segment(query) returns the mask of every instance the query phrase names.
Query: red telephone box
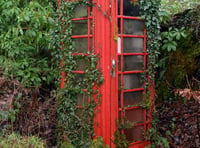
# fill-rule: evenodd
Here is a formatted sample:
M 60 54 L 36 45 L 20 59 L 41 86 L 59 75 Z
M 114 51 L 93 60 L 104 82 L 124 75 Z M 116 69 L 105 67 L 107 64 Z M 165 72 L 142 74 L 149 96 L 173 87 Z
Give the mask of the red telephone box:
M 102 136 L 104 140 L 110 147 L 114 147 L 113 139 L 114 133 L 117 129 L 115 121 L 123 119 L 129 120 L 133 123 L 133 127 L 122 131 L 126 136 L 127 140 L 131 143 L 130 147 L 143 147 L 149 143 L 145 138 L 145 134 L 148 128 L 150 128 L 151 114 L 151 109 L 145 110 L 141 107 L 137 106 L 137 104 L 142 104 L 145 98 L 145 82 L 142 82 L 142 76 L 146 70 L 148 54 L 146 51 L 146 31 L 144 27 L 144 22 L 138 14 L 138 5 L 137 0 L 95 0 L 91 1 L 95 6 L 91 7 L 79 6 L 75 12 L 72 22 L 74 25 L 72 38 L 75 43 L 75 49 L 78 54 L 87 56 L 86 52 L 95 49 L 95 52 L 99 54 L 100 58 L 100 63 L 104 80 L 104 84 L 100 87 L 101 95 L 101 104 L 99 107 L 100 113 L 96 114 L 94 125 L 96 136 Z M 80 66 L 78 70 L 73 72 L 75 73 L 84 74 L 84 67 L 80 61 Z M 79 97 L 80 103 L 84 103 L 85 97 Z M 151 100 L 153 99 L 154 93 L 152 88 L 151 95 Z M 131 4 L 132 8 L 123 8 L 126 6 Z M 64 81 L 61 82 L 61 88 L 64 84 Z M 77 28 L 79 28 L 77 32 Z

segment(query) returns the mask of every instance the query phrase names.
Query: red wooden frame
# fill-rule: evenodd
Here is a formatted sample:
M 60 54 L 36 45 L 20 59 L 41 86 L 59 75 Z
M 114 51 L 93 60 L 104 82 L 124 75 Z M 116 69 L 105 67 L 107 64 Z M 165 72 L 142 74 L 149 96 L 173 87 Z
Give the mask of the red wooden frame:
M 146 51 L 146 31 L 144 28 L 144 35 L 131 35 L 123 34 L 123 19 L 142 20 L 139 17 L 123 16 L 123 0 L 121 0 L 120 6 L 122 7 L 120 14 L 118 14 L 118 7 L 117 0 L 92 0 L 96 7 L 88 7 L 88 13 L 89 15 L 92 8 L 93 15 L 82 18 L 75 18 L 71 21 L 87 20 L 89 22 L 92 21 L 92 25 L 88 23 L 88 30 L 87 35 L 73 35 L 71 39 L 84 38 L 88 38 L 88 51 L 91 51 L 91 48 L 94 47 L 95 51 L 100 57 L 100 63 L 104 80 L 104 84 L 100 87 L 101 97 L 101 105 L 97 107 L 99 111 L 95 110 L 96 115 L 94 121 L 94 127 L 96 136 L 102 136 L 106 144 L 108 144 L 111 148 L 115 147 L 113 143 L 114 137 L 114 133 L 117 128 L 114 121 L 118 119 L 119 112 L 122 119 L 124 114 L 121 112 L 124 104 L 123 99 L 123 94 L 127 92 L 137 92 L 141 91 L 145 92 L 144 88 L 140 88 L 130 89 L 124 90 L 122 84 L 122 90 L 118 90 L 118 79 L 120 79 L 123 85 L 123 75 L 128 74 L 140 74 L 144 72 L 141 70 L 123 71 L 123 56 L 134 56 L 139 55 L 144 56 L 144 70 L 148 69 L 146 63 L 148 59 L 148 54 Z M 143 41 L 144 52 L 136 53 L 123 53 L 123 38 L 141 38 L 145 41 Z M 150 123 L 152 119 L 151 113 L 152 115 L 153 106 L 152 106 L 149 111 L 144 111 L 144 122 L 134 125 L 134 127 L 144 126 L 144 133 L 146 133 L 147 129 L 150 128 Z M 131 143 L 130 147 L 136 147 L 134 148 L 144 147 L 150 143 L 144 140 L 139 140 Z M 121 57 L 120 62 L 121 71 L 118 71 L 118 64 L 114 70 L 115 75 L 113 78 L 110 73 L 112 69 L 112 60 L 114 60 L 118 63 L 118 55 Z M 116 36 L 120 37 L 121 43 L 121 53 L 118 53 L 117 46 Z M 153 105 L 154 94 L 154 88 L 153 83 L 150 89 L 151 93 L 151 102 Z M 65 74 L 62 72 L 61 84 L 60 87 L 63 88 L 65 83 L 64 80 Z M 118 19 L 120 19 L 120 32 L 118 35 L 117 25 L 118 27 Z M 130 107 L 125 110 L 136 110 L 140 107 Z M 121 107 L 118 107 L 118 93 L 121 97 L 120 101 Z M 77 53 L 72 56 L 80 55 L 87 56 L 87 53 Z M 85 71 L 74 71 L 74 73 L 78 73 L 83 74 Z M 90 41 L 91 37 L 93 39 L 92 46 Z M 60 0 L 58 0 L 58 8 L 59 6 Z M 92 27 L 92 35 L 90 31 Z M 137 1 L 133 0 L 131 1 Z M 62 66 L 62 60 L 61 63 Z

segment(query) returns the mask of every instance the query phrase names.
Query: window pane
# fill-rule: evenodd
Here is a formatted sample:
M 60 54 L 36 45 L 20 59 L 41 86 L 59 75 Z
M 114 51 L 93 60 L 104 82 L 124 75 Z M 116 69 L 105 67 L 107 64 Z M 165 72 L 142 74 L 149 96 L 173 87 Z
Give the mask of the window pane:
M 124 65 L 123 67 L 124 71 L 139 70 L 143 70 L 144 66 L 144 60 L 143 56 L 139 56 L 141 55 L 137 56 L 124 56 Z
M 141 81 L 141 74 L 127 74 L 123 76 L 123 78 L 124 84 L 123 82 L 124 88 L 125 90 L 130 89 L 138 88 L 142 88 L 143 84 Z
M 88 33 L 88 27 L 87 20 L 80 20 L 78 21 L 72 21 L 72 35 L 87 35 Z
M 144 24 L 143 22 L 139 20 L 125 19 L 124 18 L 123 27 L 123 32 L 124 34 L 139 35 L 143 35 L 144 33 Z
M 76 7 L 74 11 L 74 17 L 77 18 L 83 17 L 87 17 L 87 6 L 83 5 L 80 5 L 76 6 Z
M 85 106 L 88 104 L 88 96 L 84 94 L 79 94 L 77 98 L 77 105 L 80 106 L 84 107 Z
M 143 38 L 124 38 L 123 41 L 123 52 L 126 53 L 143 53 L 144 51 L 144 45 Z
M 139 141 L 140 140 L 144 140 L 144 130 L 143 126 L 137 126 L 139 127 L 135 127 L 130 129 L 124 130 L 125 136 L 126 134 L 126 139 L 130 142 Z
M 80 71 L 85 71 L 86 69 L 86 63 L 85 59 L 78 59 L 76 60 L 77 62 L 77 69 L 75 70 Z
M 139 92 L 126 92 L 124 93 L 124 97 L 123 100 L 124 98 L 123 104 L 124 102 L 124 106 L 133 105 L 137 105 L 137 104 L 142 102 L 143 100 L 143 92 L 141 91 Z
M 88 50 L 88 38 L 75 38 L 77 39 L 73 39 L 74 51 L 75 52 L 82 53 L 86 53 Z M 92 38 L 90 41 L 90 46 L 92 42 Z
M 139 5 L 137 4 L 139 4 L 137 0 L 136 1 L 124 0 L 123 1 L 123 15 L 126 16 L 139 16 Z M 121 0 L 118 0 L 118 14 L 120 14 L 121 6 Z
M 134 109 L 132 110 L 127 110 L 125 113 L 126 119 L 134 123 L 143 123 L 144 121 L 144 113 L 143 109 Z

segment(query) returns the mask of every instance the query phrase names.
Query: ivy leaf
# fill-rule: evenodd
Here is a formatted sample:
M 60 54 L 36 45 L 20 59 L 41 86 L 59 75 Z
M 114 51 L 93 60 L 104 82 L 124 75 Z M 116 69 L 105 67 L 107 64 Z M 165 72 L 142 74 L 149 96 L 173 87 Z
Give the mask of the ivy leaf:
M 25 15 L 24 18 L 26 21 L 30 21 L 30 17 L 27 15 Z
M 181 37 L 180 33 L 177 33 L 176 38 L 178 40 L 180 40 Z
M 48 17 L 48 21 L 51 25 L 55 24 L 54 18 L 53 20 L 51 17 Z

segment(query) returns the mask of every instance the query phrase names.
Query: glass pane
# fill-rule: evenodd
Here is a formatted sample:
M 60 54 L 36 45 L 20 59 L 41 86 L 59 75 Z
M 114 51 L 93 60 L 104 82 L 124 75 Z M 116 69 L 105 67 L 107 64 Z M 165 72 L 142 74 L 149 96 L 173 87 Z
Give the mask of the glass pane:
M 121 105 L 121 93 L 118 93 L 118 106 L 120 109 Z
M 118 78 L 118 89 L 119 91 L 122 90 L 121 77 L 121 75 L 119 75 Z
M 88 33 L 88 27 L 87 20 L 80 20 L 78 21 L 72 21 L 72 35 L 87 35 Z
M 123 41 L 123 52 L 126 53 L 143 53 L 144 51 L 144 45 L 143 38 L 124 38 Z
M 139 35 L 143 35 L 144 33 L 144 23 L 142 21 L 138 20 L 124 19 L 123 24 L 123 32 L 124 34 Z
M 143 100 L 143 92 L 141 91 L 139 92 L 126 92 L 124 93 L 124 97 L 123 100 L 124 98 L 123 104 L 124 102 L 124 106 L 133 105 L 137 105 L 137 104 L 142 102 Z
M 138 1 L 136 0 L 137 1 L 123 0 L 123 15 L 126 16 L 139 16 L 139 8 Z M 118 14 L 120 14 L 121 4 L 121 0 L 118 0 Z
M 143 70 L 144 66 L 144 60 L 143 56 L 137 55 L 139 56 L 124 56 L 124 62 L 123 67 L 124 71 L 139 70 Z
M 124 75 L 123 78 L 124 83 L 123 83 L 125 91 L 127 89 L 142 88 L 143 85 L 141 81 L 141 74 L 126 74 L 128 75 Z
M 86 17 L 87 17 L 87 6 L 83 5 L 80 5 L 76 6 L 76 7 L 74 11 L 75 12 L 74 15 L 75 18 Z
M 143 123 L 144 121 L 144 113 L 143 109 L 134 109 L 132 110 L 127 110 L 125 113 L 126 119 L 130 121 L 130 122 L 137 123 Z
M 84 94 L 79 94 L 77 98 L 77 105 L 80 106 L 84 107 L 85 106 L 88 104 L 88 96 Z
M 126 134 L 126 139 L 130 142 L 139 141 L 140 140 L 144 140 L 144 130 L 143 126 L 139 126 L 137 127 L 136 127 L 129 129 L 124 130 L 125 136 Z
M 76 60 L 77 62 L 77 69 L 75 70 L 80 71 L 85 71 L 86 69 L 86 63 L 85 59 L 78 59 Z
M 82 53 L 86 53 L 88 50 L 88 38 L 75 38 L 77 39 L 73 39 L 74 51 L 75 52 Z M 92 43 L 92 39 L 91 38 L 90 43 Z
M 121 71 L 121 56 L 122 55 L 118 56 L 118 71 Z
M 144 57 L 140 55 L 136 56 L 124 56 L 123 61 L 124 61 L 123 66 L 123 71 L 128 71 L 139 70 L 143 70 L 144 68 Z M 118 64 L 118 70 L 121 71 L 121 56 L 118 56 L 118 61 L 119 59 Z
M 74 76 L 76 81 L 72 82 L 74 83 L 74 86 L 78 86 L 82 88 L 83 89 L 86 87 L 84 81 L 83 80 L 85 76 L 85 74 L 83 74 L 75 73 Z

